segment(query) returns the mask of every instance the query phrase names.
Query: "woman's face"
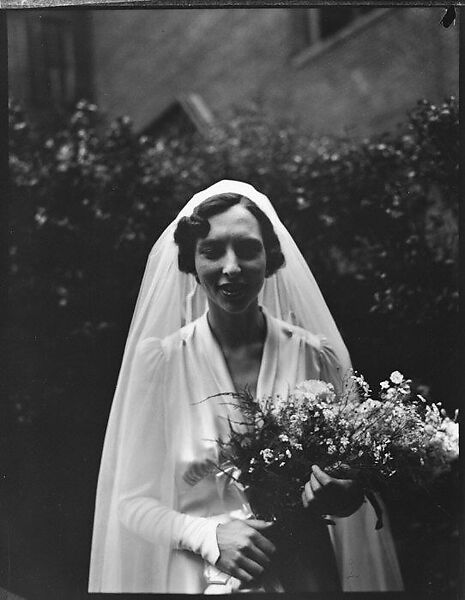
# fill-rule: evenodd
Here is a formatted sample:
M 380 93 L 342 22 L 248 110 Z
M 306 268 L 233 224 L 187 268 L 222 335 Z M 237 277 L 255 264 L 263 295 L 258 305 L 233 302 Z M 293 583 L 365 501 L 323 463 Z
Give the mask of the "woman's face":
M 195 259 L 195 264 L 198 280 L 203 287 L 210 303 L 229 313 L 241 313 L 256 301 L 264 282 L 266 269 L 266 254 L 259 224 L 256 218 L 245 208 L 238 204 L 219 214 L 209 218 L 210 230 L 206 238 L 197 240 Z

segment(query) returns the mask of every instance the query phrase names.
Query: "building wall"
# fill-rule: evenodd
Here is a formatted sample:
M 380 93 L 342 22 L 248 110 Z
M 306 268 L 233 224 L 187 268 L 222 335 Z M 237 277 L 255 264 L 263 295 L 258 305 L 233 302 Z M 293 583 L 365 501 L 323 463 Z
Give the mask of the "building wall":
M 304 59 L 305 55 L 293 56 L 296 9 L 118 10 L 92 11 L 95 100 L 111 115 L 129 114 L 139 129 L 145 127 L 179 96 L 186 93 L 198 93 L 219 118 L 233 105 L 240 106 L 250 100 L 258 100 L 280 115 L 295 114 L 306 130 L 322 133 L 340 133 L 344 131 L 362 135 L 392 127 L 404 117 L 405 112 L 421 97 L 438 103 L 445 96 L 458 93 L 458 27 L 444 28 L 439 24 L 444 9 L 438 8 L 382 8 L 370 23 Z

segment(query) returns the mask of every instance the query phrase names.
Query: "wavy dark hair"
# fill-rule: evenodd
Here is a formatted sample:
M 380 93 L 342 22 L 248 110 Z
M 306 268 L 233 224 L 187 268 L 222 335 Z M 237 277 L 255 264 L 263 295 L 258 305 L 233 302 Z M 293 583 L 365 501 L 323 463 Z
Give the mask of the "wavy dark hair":
M 258 220 L 263 240 L 266 257 L 266 277 L 273 275 L 285 262 L 279 241 L 269 218 L 253 201 L 246 197 L 235 193 L 223 193 L 212 196 L 204 201 L 195 208 L 191 216 L 180 218 L 174 234 L 174 240 L 179 249 L 178 260 L 179 269 L 183 272 L 196 275 L 195 264 L 195 252 L 198 239 L 203 239 L 208 235 L 210 228 L 209 218 L 224 212 L 233 206 L 239 204 L 248 210 Z

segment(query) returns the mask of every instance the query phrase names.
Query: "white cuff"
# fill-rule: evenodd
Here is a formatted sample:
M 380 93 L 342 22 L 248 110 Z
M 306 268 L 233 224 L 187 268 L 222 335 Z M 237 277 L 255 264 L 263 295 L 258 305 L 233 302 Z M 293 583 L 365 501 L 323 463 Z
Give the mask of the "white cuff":
M 201 555 L 203 559 L 213 565 L 217 562 L 220 554 L 217 540 L 216 531 L 219 524 L 231 519 L 225 514 L 206 518 L 200 517 L 194 517 L 187 515 L 183 515 L 184 519 L 184 525 L 178 543 L 178 548 L 188 550 Z

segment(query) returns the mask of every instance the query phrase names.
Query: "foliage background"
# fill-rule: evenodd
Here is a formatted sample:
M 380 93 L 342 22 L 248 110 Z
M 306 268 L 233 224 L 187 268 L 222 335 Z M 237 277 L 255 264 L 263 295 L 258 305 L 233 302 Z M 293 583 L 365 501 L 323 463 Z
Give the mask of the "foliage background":
M 7 508 L 10 565 L 4 585 L 31 598 L 81 597 L 85 596 L 94 496 L 103 437 L 124 344 L 146 257 L 154 241 L 193 193 L 224 177 L 248 181 L 269 196 L 310 264 L 350 350 L 354 364 L 374 385 L 396 368 L 413 379 L 419 391 L 452 411 L 458 404 L 458 174 L 458 102 L 451 97 L 438 107 L 421 100 L 397 130 L 369 139 L 316 138 L 302 134 L 292 121 L 277 123 L 259 106 L 234 111 L 205 138 L 198 134 L 170 135 L 155 139 L 136 134 L 126 116 L 108 124 L 96 106 L 82 100 L 71 115 L 46 132 L 33 127 L 17 105 L 10 108 L 11 203 L 10 208 L 10 316 L 9 325 L 11 401 L 9 405 L 11 462 Z M 415 497 L 387 497 L 407 587 L 411 591 L 455 593 L 458 583 L 458 515 L 460 500 L 458 477 L 455 469 L 431 490 Z

